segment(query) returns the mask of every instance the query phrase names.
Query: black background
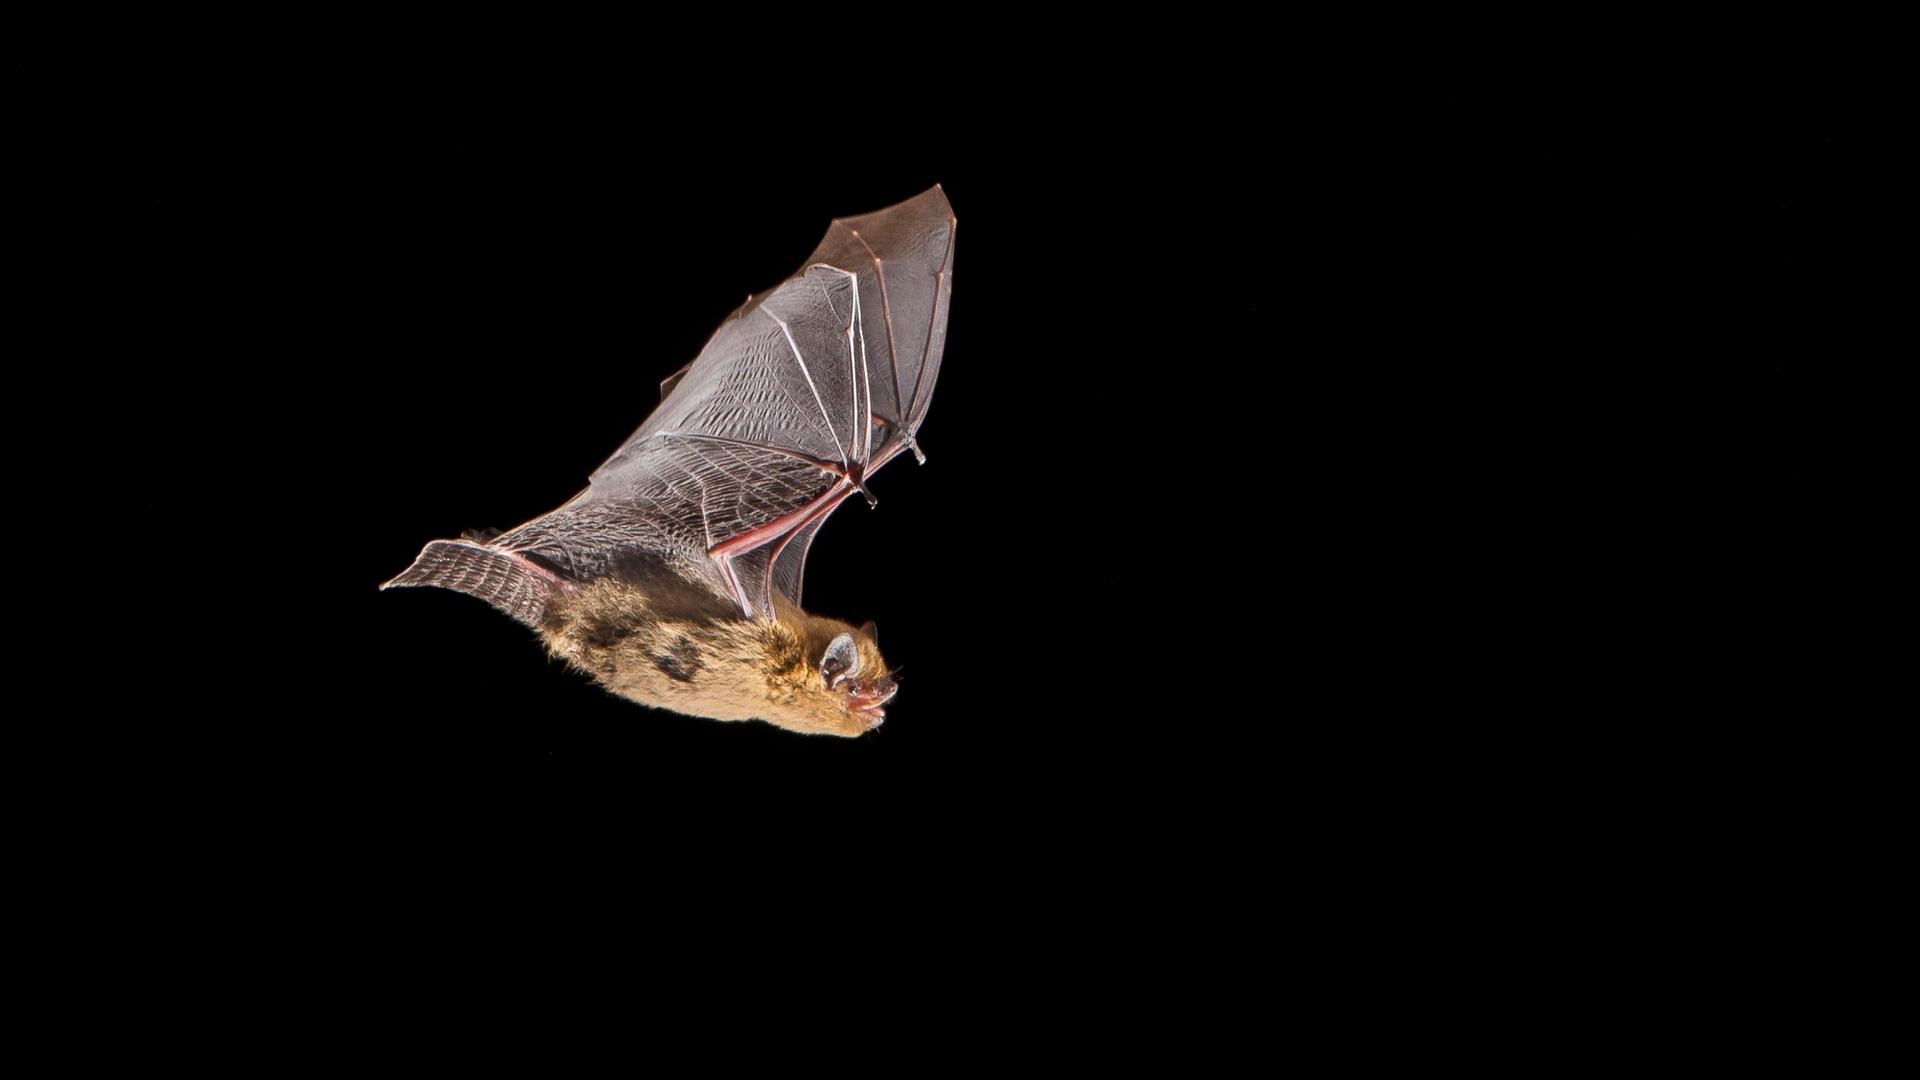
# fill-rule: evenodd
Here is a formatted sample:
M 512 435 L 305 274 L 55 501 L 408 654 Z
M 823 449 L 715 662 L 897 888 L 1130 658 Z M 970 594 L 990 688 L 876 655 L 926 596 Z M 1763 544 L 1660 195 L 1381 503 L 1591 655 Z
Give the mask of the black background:
M 1186 10 L 795 10 L 823 42 L 737 6 L 702 28 L 681 8 L 634 11 L 636 28 L 458 11 L 412 34 L 395 16 L 300 12 L 301 26 L 156 12 L 169 34 L 98 15 L 66 44 L 22 32 L 9 65 L 10 291 L 14 597 L 8 772 L 18 919 L 33 1002 L 79 1026 L 62 1047 L 356 1053 L 369 1032 L 497 1053 L 558 998 L 574 1035 L 612 1029 L 655 1057 L 659 997 L 729 1024 L 721 1053 L 762 1044 L 775 1016 L 945 1057 L 1274 1056 L 1644 1051 L 1634 1032 L 1750 1036 L 1771 1053 L 1818 1020 L 1799 987 L 1831 986 L 1874 896 L 1901 778 L 1875 783 L 1880 708 L 1850 706 L 1885 641 L 1823 668 L 1819 647 L 1870 635 L 1833 598 L 1886 596 L 1861 527 L 1846 479 L 1896 455 L 1874 323 L 1908 304 L 1906 278 L 1878 269 L 1911 192 L 1888 190 L 1905 129 L 1856 32 L 1829 59 L 1801 16 L 1781 44 L 1744 42 L 1752 17 L 1685 39 L 1669 19 L 1415 24 L 1367 9 L 1349 32 Z M 879 626 L 904 687 L 880 733 L 848 742 L 680 717 L 614 699 L 546 658 L 529 632 L 467 596 L 376 589 L 432 538 L 520 522 L 572 496 L 739 299 L 790 274 L 834 216 L 880 208 L 939 181 L 960 217 L 946 363 L 922 433 L 930 464 L 892 463 L 814 545 L 809 606 Z
M 1808 538 L 1833 529 L 1833 420 L 1860 428 L 1870 317 L 1904 301 L 1865 258 L 1888 230 L 1870 91 L 1817 82 L 1784 61 L 1740 76 L 1680 57 L 1697 78 L 1658 80 L 1633 57 L 1566 72 L 1544 39 L 1535 71 L 1479 64 L 1437 45 L 1424 65 L 1383 60 L 1369 29 L 1346 56 L 1308 35 L 1224 27 L 1124 44 L 1100 28 L 1045 41 L 1014 19 L 912 54 L 898 26 L 844 38 L 830 68 L 783 63 L 795 50 L 680 30 L 589 58 L 578 41 L 477 51 L 437 37 L 376 60 L 362 42 L 294 63 L 277 39 L 204 63 L 166 49 L 111 78 L 61 64 L 19 95 L 32 140 L 14 168 L 48 182 L 18 205 L 54 242 L 25 254 L 17 308 L 52 332 L 21 337 L 14 415 L 37 439 L 18 472 L 57 482 L 14 527 L 16 581 L 52 592 L 16 645 L 16 738 L 54 737 L 16 755 L 25 884 L 79 932 L 42 935 L 90 995 L 132 967 L 222 1031 L 290 1011 L 280 985 L 310 986 L 329 1047 L 373 1007 L 406 1027 L 447 998 L 658 989 L 728 1018 L 740 998 L 885 1031 L 902 1018 L 967 1026 L 920 1043 L 937 1053 L 1027 1031 L 1130 1053 L 1171 1039 L 1185 1060 L 1232 1031 L 1334 1030 L 1342 1047 L 1415 1047 L 1550 1029 L 1581 1012 L 1554 989 L 1614 971 L 1697 1014 L 1698 982 L 1663 978 L 1677 956 L 1775 985 L 1778 927 L 1809 925 L 1789 886 L 1844 880 L 1829 821 L 1873 800 L 1825 696 L 1804 703 L 1826 567 Z M 833 217 L 882 207 L 941 182 L 960 220 L 945 365 L 921 436 L 930 464 L 895 461 L 827 525 L 810 558 L 809 607 L 878 625 L 904 686 L 880 732 L 850 742 L 682 717 L 616 700 L 545 657 L 530 632 L 464 595 L 376 589 L 432 538 L 521 522 L 571 497 L 740 299 L 791 274 Z M 252 1000 L 229 1015 L 180 990 L 202 972 Z M 497 974 L 528 959 L 594 969 L 515 980 Z M 668 961 L 688 946 L 702 959 L 691 984 Z M 1820 791 L 1822 769 L 1861 795 Z
M 1578 752 L 1647 654 L 1610 633 L 1609 589 L 1636 581 L 1653 542 L 1710 513 L 1765 525 L 1804 480 L 1802 358 L 1836 322 L 1859 142 L 1826 104 L 1783 93 L 1679 106 L 1609 86 L 1545 92 L 1529 78 L 1332 82 L 1231 65 L 1178 86 L 1119 74 L 1002 86 L 978 73 L 950 95 L 837 113 L 815 96 L 690 101 L 682 85 L 592 72 L 537 79 L 326 80 L 130 108 L 102 184 L 132 325 L 176 360 L 134 375 L 194 481 L 146 504 L 161 521 L 210 512 L 229 522 L 182 553 L 233 568 L 181 635 L 194 660 L 171 670 L 185 719 L 139 743 L 182 760 L 218 804 L 296 804 L 300 820 L 413 850 L 606 828 L 662 844 L 718 826 L 730 839 L 907 851 L 952 843 L 1047 862 L 1063 853 L 1190 845 L 1309 820 L 1319 836 L 1436 807 L 1504 814 L 1584 772 Z M 826 526 L 809 562 L 808 607 L 878 625 L 904 687 L 881 731 L 853 742 L 681 717 L 618 701 L 545 657 L 529 632 L 470 598 L 429 590 L 376 592 L 429 539 L 524 521 L 567 499 L 654 406 L 658 386 L 744 297 L 792 273 L 831 219 L 888 204 L 942 183 L 960 220 L 946 363 L 922 436 L 930 464 L 894 463 L 873 483 L 881 507 L 847 506 Z

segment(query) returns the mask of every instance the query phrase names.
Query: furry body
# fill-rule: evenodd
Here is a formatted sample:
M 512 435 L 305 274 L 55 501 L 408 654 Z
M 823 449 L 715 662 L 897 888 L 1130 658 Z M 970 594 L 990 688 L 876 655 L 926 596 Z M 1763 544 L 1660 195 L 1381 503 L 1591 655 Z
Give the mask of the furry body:
M 775 620 L 743 618 L 722 600 L 662 573 L 643 583 L 609 577 L 566 591 L 553 605 L 539 631 L 550 653 L 585 673 L 614 694 L 642 704 L 718 720 L 762 719 L 796 732 L 855 736 L 878 725 L 884 714 L 847 708 L 820 674 L 820 662 L 830 643 L 841 634 L 852 635 L 860 654 L 861 682 L 891 687 L 886 665 L 870 635 L 838 620 L 812 615 L 782 600 Z

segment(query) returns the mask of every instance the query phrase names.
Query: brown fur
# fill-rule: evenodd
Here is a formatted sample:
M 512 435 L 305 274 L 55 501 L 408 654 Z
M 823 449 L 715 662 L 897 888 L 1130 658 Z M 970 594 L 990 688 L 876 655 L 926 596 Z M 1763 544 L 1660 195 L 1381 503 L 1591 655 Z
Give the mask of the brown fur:
M 777 597 L 775 620 L 752 619 L 660 589 L 652 591 L 626 581 L 608 578 L 570 590 L 549 612 L 541 633 L 550 653 L 581 669 L 614 694 L 647 705 L 719 720 L 761 719 L 796 732 L 856 736 L 868 729 L 871 722 L 823 683 L 818 669 L 821 657 L 836 634 L 849 633 L 856 639 L 862 678 L 883 679 L 888 671 L 873 639 L 845 622 L 808 613 Z

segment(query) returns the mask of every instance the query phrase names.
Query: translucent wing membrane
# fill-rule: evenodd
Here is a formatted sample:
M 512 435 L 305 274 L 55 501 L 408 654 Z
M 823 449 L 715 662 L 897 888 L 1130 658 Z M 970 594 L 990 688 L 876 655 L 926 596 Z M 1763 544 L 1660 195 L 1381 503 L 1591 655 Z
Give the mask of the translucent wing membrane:
M 824 519 L 890 457 L 911 446 L 931 396 L 944 344 L 955 220 L 939 187 L 883 211 L 835 221 L 807 264 L 779 286 L 748 301 L 719 327 L 693 362 L 662 384 L 663 400 L 629 440 L 592 474 L 589 488 L 563 507 L 496 538 L 490 546 L 522 556 L 571 583 L 620 572 L 638 556 L 662 562 L 730 600 L 745 614 L 771 618 L 775 589 L 798 603 L 808 547 Z
M 913 439 L 930 400 L 943 348 L 951 278 L 955 218 L 938 187 L 915 199 L 876 213 L 836 220 L 809 262 L 852 270 L 859 279 L 867 370 L 872 378 L 872 414 L 886 422 L 882 444 L 874 449 L 873 461 L 884 461 Z

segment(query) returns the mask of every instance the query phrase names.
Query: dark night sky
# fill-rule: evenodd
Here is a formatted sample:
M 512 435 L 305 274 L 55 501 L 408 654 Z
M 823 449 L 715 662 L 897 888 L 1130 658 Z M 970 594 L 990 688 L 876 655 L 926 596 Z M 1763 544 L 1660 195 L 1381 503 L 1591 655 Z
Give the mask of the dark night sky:
M 1808 269 L 1838 261 L 1855 145 L 1818 105 L 1755 102 L 1732 123 L 1585 96 L 1560 100 L 1504 86 L 1420 82 L 1333 95 L 1260 82 L 1256 71 L 1172 99 L 1152 88 L 1063 88 L 1016 103 L 985 93 L 844 125 L 810 107 L 689 112 L 667 89 L 573 80 L 524 93 L 332 86 L 140 117 L 114 191 L 147 325 L 209 365 L 183 377 L 224 409 L 180 424 L 209 500 L 242 521 L 223 551 L 249 567 L 222 598 L 221 690 L 199 728 L 176 736 L 235 784 L 327 793 L 314 813 L 506 822 L 610 811 L 657 823 L 730 812 L 802 836 L 847 826 L 881 846 L 914 835 L 1022 835 L 1029 851 L 1163 829 L 1356 797 L 1356 815 L 1402 780 L 1428 790 L 1432 760 L 1476 769 L 1512 748 L 1507 712 L 1586 710 L 1584 683 L 1542 688 L 1538 600 L 1509 593 L 1589 540 L 1567 492 L 1612 498 L 1601 473 L 1642 471 L 1666 406 L 1717 386 L 1733 460 L 1729 514 L 1754 514 L 1795 483 L 1797 360 L 1839 302 L 1840 286 Z M 658 381 L 692 357 L 724 314 L 795 269 L 832 217 L 883 207 L 940 181 L 960 218 L 946 359 L 922 438 L 930 464 L 895 461 L 873 483 L 880 509 L 848 504 L 813 546 L 808 606 L 879 627 L 904 687 L 881 733 L 849 743 L 653 712 L 614 698 L 545 658 L 530 633 L 474 599 L 433 590 L 376 592 L 429 539 L 524 521 L 566 500 L 656 404 Z

